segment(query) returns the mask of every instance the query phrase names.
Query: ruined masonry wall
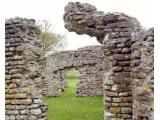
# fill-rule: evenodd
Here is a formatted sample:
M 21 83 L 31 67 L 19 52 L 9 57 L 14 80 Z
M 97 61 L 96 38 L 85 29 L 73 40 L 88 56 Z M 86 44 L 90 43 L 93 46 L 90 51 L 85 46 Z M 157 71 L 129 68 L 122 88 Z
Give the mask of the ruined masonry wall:
M 59 95 L 61 91 L 67 86 L 64 78 L 66 70 L 73 68 L 79 70 L 81 75 L 79 84 L 77 87 L 77 95 L 82 96 L 93 96 L 99 94 L 103 91 L 104 99 L 104 120 L 111 120 L 116 119 L 121 120 L 139 120 L 146 119 L 153 120 L 153 112 L 154 110 L 153 105 L 154 77 L 153 73 L 154 69 L 153 64 L 154 32 L 153 28 L 147 31 L 141 32 L 141 27 L 136 19 L 128 16 L 122 13 L 109 13 L 105 14 L 102 12 L 97 11 L 95 7 L 88 4 L 83 4 L 76 2 L 77 3 L 70 2 L 65 8 L 65 12 L 64 16 L 65 26 L 69 31 L 73 31 L 79 34 L 87 34 L 91 36 L 95 36 L 102 45 L 101 47 L 93 47 L 93 49 L 87 48 L 81 49 L 77 51 L 63 52 L 56 54 L 47 58 L 47 65 L 48 69 L 43 70 L 45 60 L 40 56 L 44 55 L 41 51 L 41 45 L 38 37 L 40 33 L 39 29 L 35 25 L 35 21 L 32 19 L 24 19 L 18 18 L 6 20 L 5 25 L 5 75 L 5 84 L 6 120 L 17 120 L 21 119 L 30 120 L 47 120 L 47 106 L 43 103 L 41 94 L 50 93 L 52 97 L 55 95 L 54 90 L 60 90 L 55 94 Z M 101 92 L 96 93 L 99 89 Z M 87 76 L 90 74 L 95 76 Z M 85 75 L 87 79 L 83 79 Z M 105 74 L 103 71 L 104 68 Z M 94 90 L 94 86 L 96 86 Z
M 77 83 L 76 92 L 76 96 L 96 96 L 103 95 L 103 84 L 102 80 L 103 72 L 103 56 L 101 48 L 101 46 L 89 46 L 87 47 L 81 48 L 75 51 L 68 51 L 57 53 L 47 57 L 46 59 L 47 61 L 46 68 L 44 72 L 45 77 L 46 75 L 46 80 L 48 84 L 48 91 L 46 91 L 46 94 L 49 96 L 58 96 L 60 95 L 62 91 L 64 91 L 67 86 L 67 82 L 65 78 L 66 71 L 70 69 L 70 68 L 74 68 L 78 70 L 80 74 L 80 77 Z
M 152 120 L 154 119 L 153 115 L 154 117 L 153 109 L 154 111 L 154 74 L 154 30 L 153 28 L 143 32 L 134 35 L 133 37 L 132 54 L 132 59 L 131 63 L 132 69 L 132 73 L 131 73 L 133 80 L 132 82 L 133 86 L 133 92 L 132 90 L 133 96 L 133 119 L 136 120 Z
M 105 63 L 105 66 L 107 66 L 105 70 L 103 84 L 104 84 L 103 89 L 104 87 L 104 119 L 107 120 L 117 119 L 130 120 L 132 119 L 132 94 L 130 74 L 131 70 L 130 64 L 131 56 L 131 36 L 132 32 L 137 31 L 141 28 L 138 22 L 135 18 L 132 18 L 122 13 L 109 13 L 105 14 L 102 12 L 97 11 L 95 7 L 88 4 L 72 3 L 71 1 L 65 8 L 65 12 L 64 16 L 65 26 L 69 31 L 73 31 L 79 34 L 87 34 L 91 36 L 95 36 L 99 42 L 103 45 L 103 50 L 105 57 L 106 60 L 107 58 L 107 63 Z
M 153 85 L 153 39 L 150 38 L 153 36 L 153 31 L 150 36 L 148 32 L 144 33 L 147 38 L 141 38 L 141 26 L 137 20 L 122 13 L 115 12 L 106 14 L 98 10 L 93 6 L 89 4 L 85 3 L 74 2 L 70 2 L 65 6 L 65 10 L 64 17 L 65 27 L 71 32 L 75 32 L 78 34 L 87 34 L 92 37 L 94 36 L 98 39 L 96 40 L 101 43 L 103 47 L 104 57 L 107 61 L 104 66 L 105 70 L 103 83 L 104 93 L 104 119 L 107 120 L 119 119 L 128 120 L 136 119 L 137 120 L 148 119 L 153 120 Z M 135 49 L 134 46 L 136 47 L 136 43 L 137 45 L 140 39 L 141 42 L 139 48 L 140 50 Z M 142 99 L 139 95 L 136 91 L 140 89 L 142 93 Z M 139 38 L 133 37 L 133 34 L 137 35 Z M 140 57 L 134 56 L 135 55 L 140 53 Z M 136 64 L 136 67 L 131 65 Z M 142 69 L 143 66 L 147 69 Z M 143 73 L 141 75 L 136 73 Z M 142 78 L 139 76 L 143 76 Z M 142 112 L 141 107 L 143 110 Z M 150 41 L 147 40 L 150 39 Z
M 39 84 L 35 84 L 36 81 L 41 81 L 41 75 L 42 67 L 44 64 L 44 59 L 40 57 L 41 55 L 41 46 L 40 42 L 38 38 L 40 31 L 35 25 L 35 21 L 32 19 L 28 19 L 17 18 L 13 19 L 9 19 L 5 21 L 5 98 L 6 106 L 5 104 L 6 110 L 6 114 L 5 119 L 8 120 L 47 120 L 47 105 L 44 104 L 41 98 L 41 91 L 36 87 L 42 87 L 40 83 Z
M 108 67 L 104 74 L 104 80 L 105 78 L 104 85 L 104 98 L 105 104 L 104 102 L 105 108 L 105 119 L 108 120 L 123 118 L 124 120 L 128 119 L 132 119 L 132 94 L 131 89 L 132 91 L 130 75 L 131 69 L 130 65 L 131 55 L 131 39 L 130 35 L 121 38 L 117 37 L 116 38 L 116 33 L 115 36 L 108 35 L 110 36 L 107 38 L 105 38 L 105 41 L 103 45 L 104 53 L 108 61 Z

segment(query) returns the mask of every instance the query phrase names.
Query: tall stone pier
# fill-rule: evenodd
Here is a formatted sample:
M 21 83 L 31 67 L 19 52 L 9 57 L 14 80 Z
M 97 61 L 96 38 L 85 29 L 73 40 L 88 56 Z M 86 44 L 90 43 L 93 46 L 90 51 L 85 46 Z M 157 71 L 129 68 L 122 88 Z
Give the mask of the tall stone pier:
M 131 59 L 132 57 L 131 65 L 132 69 L 131 70 L 131 77 L 133 78 L 132 82 L 133 108 L 133 119 L 136 120 L 153 120 L 154 118 L 154 75 L 154 29 L 152 28 L 150 29 L 133 35 L 133 43 L 131 48 L 132 52 L 132 54 Z
M 76 2 L 70 2 L 65 8 L 64 18 L 65 26 L 70 32 L 75 32 L 78 34 L 87 34 L 92 37 L 94 36 L 98 39 L 96 40 L 101 43 L 104 55 L 107 60 L 105 64 L 105 70 L 103 83 L 104 95 L 104 120 L 132 120 L 133 118 L 137 119 L 141 120 L 146 117 L 139 116 L 139 118 L 135 118 L 136 113 L 132 113 L 140 109 L 137 107 L 135 105 L 139 106 L 144 103 L 137 100 L 137 93 L 135 92 L 138 88 L 135 78 L 139 76 L 133 76 L 137 69 L 134 71 L 132 64 L 137 61 L 134 61 L 134 55 L 135 51 L 133 46 L 137 43 L 139 38 L 133 37 L 136 35 L 140 37 L 142 28 L 138 21 L 134 18 L 129 16 L 122 13 L 104 13 L 98 10 L 93 6 L 89 4 Z M 143 57 L 139 61 L 142 66 L 145 62 L 144 59 L 149 59 L 145 66 L 153 66 L 151 65 L 153 57 L 153 52 L 151 52 L 148 57 Z M 149 72 L 151 75 L 147 75 L 145 70 L 143 69 L 145 76 L 144 80 L 149 79 L 153 81 L 153 71 L 153 67 L 149 67 Z M 146 102 L 153 102 L 152 89 L 153 86 L 148 83 L 145 84 L 149 84 L 150 92 L 146 95 L 150 94 L 150 97 L 147 98 Z M 142 48 L 147 45 L 142 41 L 143 45 L 138 49 L 142 49 L 141 52 L 148 51 Z M 145 119 L 153 120 L 153 115 L 149 115 L 152 116 Z M 150 111 L 153 113 L 153 110 L 148 110 Z M 153 42 L 153 36 L 151 40 Z M 151 41 L 151 47 L 152 45 L 153 43 Z M 134 100 L 134 106 L 133 104 Z M 144 112 L 142 113 L 148 113 Z
M 31 19 L 13 18 L 15 19 L 9 19 L 5 21 L 5 98 L 6 106 L 5 104 L 6 110 L 6 114 L 5 119 L 8 120 L 46 120 L 47 118 L 47 105 L 44 104 L 42 100 L 41 92 L 42 91 L 37 88 L 41 86 L 41 74 L 42 68 L 44 64 L 44 61 L 41 54 L 41 44 L 39 38 L 40 31 L 35 25 L 35 20 Z M 34 84 L 38 81 L 39 84 Z

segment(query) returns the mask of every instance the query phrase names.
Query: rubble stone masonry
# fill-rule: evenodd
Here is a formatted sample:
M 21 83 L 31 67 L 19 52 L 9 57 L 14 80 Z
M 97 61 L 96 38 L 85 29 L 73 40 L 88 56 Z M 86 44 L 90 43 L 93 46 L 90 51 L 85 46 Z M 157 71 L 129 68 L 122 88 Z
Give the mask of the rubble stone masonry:
M 138 21 L 134 18 L 126 15 L 122 13 L 104 13 L 98 10 L 93 6 L 89 4 L 85 3 L 74 2 L 70 2 L 65 8 L 64 18 L 65 26 L 70 32 L 75 32 L 78 34 L 87 34 L 92 37 L 94 36 L 98 39 L 96 40 L 101 43 L 105 58 L 108 61 L 105 64 L 103 85 L 104 93 L 104 120 L 130 120 L 134 119 L 138 120 L 142 120 L 146 119 L 153 120 L 153 33 L 144 33 L 146 38 L 143 39 L 142 35 L 142 28 Z M 140 94 L 139 99 L 138 96 L 139 94 L 137 90 L 140 90 L 147 94 Z M 141 45 L 137 46 L 137 45 L 141 40 Z M 137 64 L 136 68 L 133 64 Z M 136 46 L 137 50 L 133 48 Z M 137 35 L 138 37 L 133 37 Z M 141 76 L 143 78 L 138 78 Z M 138 72 L 138 74 L 135 73 Z M 146 88 L 146 90 L 143 89 Z
M 132 50 L 132 57 L 131 55 L 132 60 L 131 62 L 132 70 L 131 75 L 133 79 L 132 81 L 132 85 L 133 101 L 133 119 L 136 120 L 153 120 L 154 112 L 153 114 L 154 106 L 154 29 L 152 28 L 147 31 L 142 32 L 137 34 L 134 34 L 132 40 L 133 38 L 133 43 L 131 48 Z
M 74 68 L 79 71 L 80 75 L 80 76 L 77 82 L 76 91 L 76 96 L 102 96 L 103 94 L 103 83 L 102 79 L 103 73 L 103 67 L 104 59 L 102 50 L 102 46 L 86 46 L 88 47 L 80 48 L 75 51 L 66 51 L 58 53 L 53 54 L 47 57 L 46 60 L 46 67 L 43 73 L 46 78 L 45 78 L 47 83 L 49 83 L 45 86 L 44 90 L 45 95 L 50 96 L 57 96 L 61 95 L 61 92 L 64 91 L 67 86 L 66 75 L 66 73 L 69 69 Z
M 42 101 L 43 95 L 52 96 L 59 96 L 63 90 L 67 87 L 67 82 L 65 78 L 66 71 L 72 68 L 74 68 L 79 71 L 80 75 L 77 85 L 76 96 L 91 96 L 104 95 L 104 120 L 153 120 L 154 106 L 153 108 L 154 90 L 154 29 L 144 30 L 142 28 L 138 21 L 134 18 L 121 13 L 104 13 L 99 11 L 93 6 L 86 3 L 70 2 L 65 8 L 64 18 L 65 26 L 70 32 L 75 32 L 78 34 L 87 34 L 92 37 L 96 37 L 98 42 L 99 42 L 103 45 L 97 46 L 91 46 L 79 49 L 75 51 L 65 51 L 48 56 L 45 60 L 41 48 L 41 43 L 39 39 L 40 31 L 36 25 L 35 27 L 35 20 L 31 19 L 24 19 L 20 18 L 8 19 L 5 22 L 5 94 L 6 120 L 47 120 L 47 105 Z
M 41 81 L 41 75 L 42 67 L 44 63 L 42 62 L 44 61 L 41 54 L 41 45 L 38 37 L 40 33 L 40 31 L 35 25 L 35 21 L 32 19 L 28 19 L 16 18 L 14 19 L 7 19 L 5 22 L 5 90 L 6 114 L 5 119 L 8 120 L 46 120 L 47 118 L 47 105 L 44 104 L 42 100 L 41 92 L 36 84 L 35 85 L 36 81 Z

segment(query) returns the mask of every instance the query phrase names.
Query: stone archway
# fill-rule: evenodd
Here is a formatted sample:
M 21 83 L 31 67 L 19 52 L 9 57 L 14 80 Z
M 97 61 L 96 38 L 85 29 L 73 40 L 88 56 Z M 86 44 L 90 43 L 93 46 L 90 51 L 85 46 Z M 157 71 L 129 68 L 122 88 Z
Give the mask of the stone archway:
M 153 119 L 153 106 L 149 105 L 152 100 L 153 103 L 153 78 L 154 80 L 153 73 L 153 40 L 154 42 L 153 34 L 153 30 L 146 31 L 146 34 L 141 32 L 142 28 L 138 21 L 134 18 L 126 15 L 122 13 L 109 13 L 105 14 L 102 12 L 97 11 L 95 7 L 86 3 L 70 2 L 65 8 L 64 18 L 65 26 L 70 32 L 75 32 L 78 34 L 87 34 L 92 37 L 92 35 L 96 37 L 98 42 L 102 43 L 103 52 L 105 57 L 108 61 L 107 65 L 108 69 L 104 72 L 104 81 L 103 85 L 104 91 L 104 120 L 121 119 L 127 120 L 134 119 L 140 119 L 142 118 Z M 145 63 L 142 62 L 146 57 L 143 56 L 143 50 L 137 51 L 137 49 L 134 49 L 135 44 L 139 46 L 142 50 L 142 46 L 145 46 L 146 41 L 149 48 L 150 54 L 148 52 L 148 62 L 145 64 L 150 68 L 148 72 L 152 74 L 143 74 L 144 70 L 143 72 L 138 71 L 142 74 L 142 77 L 139 73 L 138 76 L 134 73 L 140 69 L 137 69 L 137 66 L 141 68 L 140 66 Z M 137 100 L 137 93 L 133 90 L 138 89 L 131 85 L 137 85 L 137 78 L 141 80 L 143 79 L 151 81 L 146 85 L 148 86 L 147 90 L 151 92 L 142 95 L 144 99 L 144 97 L 148 100 L 141 101 L 141 102 Z M 144 86 L 142 84 L 138 87 L 144 92 L 141 93 L 145 93 Z M 137 106 L 144 108 L 143 110 L 138 108 Z M 132 104 L 134 110 L 132 112 Z M 148 107 L 150 110 L 145 109 Z M 147 106 L 143 105 L 147 103 Z M 137 110 L 139 112 L 133 112 Z M 144 114 L 148 112 L 150 114 Z M 142 115 L 136 115 L 140 113 Z M 147 38 L 148 35 L 150 39 Z M 132 94 L 134 95 L 132 98 Z
M 110 13 L 106 14 L 97 11 L 95 7 L 88 4 L 75 3 L 71 2 L 65 8 L 65 12 L 64 16 L 65 26 L 69 31 L 73 31 L 79 34 L 87 34 L 91 36 L 95 36 L 102 45 L 104 56 L 108 61 L 107 65 L 108 69 L 104 74 L 104 80 L 103 84 L 104 92 L 104 120 L 120 119 L 129 120 L 134 119 L 136 120 L 145 118 L 153 120 L 153 85 L 154 77 L 153 73 L 154 69 L 153 65 L 154 31 L 152 28 L 146 32 L 141 32 L 141 27 L 136 19 L 128 16 L 122 13 Z M 5 95 L 6 103 L 6 119 L 13 119 L 47 120 L 47 106 L 43 102 L 41 98 L 42 91 L 38 88 L 43 88 L 43 78 L 41 72 L 44 65 L 40 50 L 41 46 L 38 38 L 40 31 L 35 25 L 35 21 L 31 19 L 26 19 L 17 18 L 6 20 L 5 25 L 5 49 L 6 62 L 5 67 L 5 81 L 6 89 L 5 87 L 6 97 Z M 48 71 L 47 74 L 53 74 Z M 137 89 L 140 93 L 136 93 Z
M 80 77 L 79 81 L 77 85 L 76 94 L 77 92 L 76 96 L 102 96 L 103 94 L 103 84 L 102 80 L 103 76 L 103 65 L 104 61 L 102 53 L 101 46 L 89 46 L 87 47 L 81 48 L 75 51 L 66 51 L 58 53 L 51 55 L 46 58 L 46 67 L 43 74 L 46 76 L 46 80 L 49 84 L 48 85 L 48 93 L 45 94 L 48 96 L 58 96 L 60 95 L 64 85 L 63 86 L 63 82 L 65 85 L 65 77 L 64 77 L 66 70 L 70 69 L 71 68 L 75 68 L 79 71 L 80 75 Z
M 65 12 L 64 16 L 65 26 L 69 31 L 73 31 L 79 34 L 87 34 L 91 36 L 95 36 L 99 42 L 103 45 L 103 50 L 105 57 L 109 62 L 108 65 L 109 69 L 106 70 L 104 74 L 104 110 L 104 118 L 105 120 L 116 119 L 132 119 L 132 101 L 131 80 L 130 73 L 131 69 L 130 65 L 131 55 L 131 46 L 132 42 L 131 41 L 132 37 L 131 36 L 132 32 L 140 30 L 140 26 L 138 21 L 134 18 L 132 18 L 122 13 L 111 13 L 105 14 L 101 12 L 98 12 L 95 7 L 88 4 L 83 4 L 76 2 L 77 3 L 70 2 L 65 8 Z

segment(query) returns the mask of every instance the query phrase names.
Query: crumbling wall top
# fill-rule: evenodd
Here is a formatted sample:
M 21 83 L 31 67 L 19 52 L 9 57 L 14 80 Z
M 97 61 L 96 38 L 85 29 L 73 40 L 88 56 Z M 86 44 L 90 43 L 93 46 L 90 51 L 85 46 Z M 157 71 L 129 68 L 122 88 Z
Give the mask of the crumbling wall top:
M 75 32 L 78 34 L 87 34 L 92 37 L 94 36 L 96 37 L 98 42 L 102 43 L 104 38 L 108 33 L 113 32 L 112 29 L 113 28 L 114 28 L 114 32 L 118 32 L 123 31 L 117 28 L 125 28 L 129 27 L 133 29 L 128 29 L 124 31 L 132 31 L 140 28 L 141 27 L 140 24 L 135 18 L 131 17 L 128 16 L 122 13 L 115 12 L 111 13 L 106 13 L 106 14 L 100 11 L 96 11 L 98 10 L 93 6 L 88 4 L 89 3 L 70 2 L 65 8 L 64 18 L 65 26 L 70 32 Z

